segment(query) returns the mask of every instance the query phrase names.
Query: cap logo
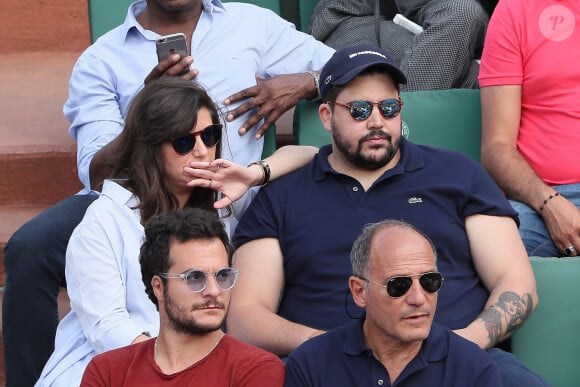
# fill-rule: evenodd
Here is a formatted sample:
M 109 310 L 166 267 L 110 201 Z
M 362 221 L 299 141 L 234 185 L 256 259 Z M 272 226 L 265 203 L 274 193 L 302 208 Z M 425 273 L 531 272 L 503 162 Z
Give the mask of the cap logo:
M 367 50 L 365 51 L 361 51 L 350 54 L 349 57 L 351 59 L 357 56 L 367 54 L 376 55 L 388 60 L 388 58 L 384 55 L 378 52 L 374 51 Z
M 324 80 L 324 84 L 327 85 L 331 82 L 332 79 L 332 75 L 328 75 Z

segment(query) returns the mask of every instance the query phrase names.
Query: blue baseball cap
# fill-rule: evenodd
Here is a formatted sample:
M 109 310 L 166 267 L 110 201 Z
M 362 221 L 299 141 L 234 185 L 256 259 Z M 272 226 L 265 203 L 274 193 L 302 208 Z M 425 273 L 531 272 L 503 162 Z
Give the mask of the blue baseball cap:
M 319 87 L 321 97 L 323 101 L 330 87 L 330 86 L 345 85 L 366 69 L 372 66 L 377 66 L 384 67 L 394 80 L 400 84 L 406 84 L 407 80 L 405 76 L 398 67 L 396 63 L 388 52 L 378 46 L 370 45 L 358 45 L 341 49 L 335 52 L 321 70 Z

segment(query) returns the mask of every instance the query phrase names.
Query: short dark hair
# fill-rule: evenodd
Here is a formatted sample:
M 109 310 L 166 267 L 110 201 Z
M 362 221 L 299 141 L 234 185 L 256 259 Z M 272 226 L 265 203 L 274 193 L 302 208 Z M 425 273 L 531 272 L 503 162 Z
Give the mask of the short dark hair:
M 233 248 L 230 242 L 224 225 L 216 213 L 197 208 L 185 208 L 172 211 L 164 215 L 154 217 L 145 227 L 145 239 L 140 250 L 140 256 L 141 272 L 146 292 L 151 301 L 159 308 L 157 299 L 152 288 L 151 281 L 154 275 L 167 272 L 172 263 L 169 256 L 170 245 L 172 241 L 185 242 L 192 240 L 208 240 L 219 239 L 226 249 L 228 257 L 228 266 L 232 263 Z M 168 280 L 161 278 L 164 284 Z

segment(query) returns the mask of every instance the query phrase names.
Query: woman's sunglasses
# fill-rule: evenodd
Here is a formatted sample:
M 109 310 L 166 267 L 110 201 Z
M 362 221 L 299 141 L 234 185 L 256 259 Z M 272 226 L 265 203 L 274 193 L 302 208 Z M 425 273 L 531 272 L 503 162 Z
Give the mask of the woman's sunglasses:
M 213 124 L 200 131 L 193 133 L 189 133 L 186 135 L 173 139 L 169 140 L 171 142 L 174 149 L 178 154 L 184 155 L 190 152 L 194 148 L 196 141 L 196 137 L 200 137 L 206 147 L 212 147 L 218 144 L 221 139 L 222 133 L 222 124 Z
M 360 101 L 354 101 L 347 104 L 343 104 L 335 101 L 330 101 L 328 102 L 348 109 L 352 118 L 358 121 L 366 120 L 370 115 L 375 105 L 377 105 L 379 110 L 383 117 L 390 119 L 394 118 L 399 115 L 403 105 L 403 101 L 400 99 L 387 99 L 378 102 Z
M 387 280 L 386 284 L 382 284 L 371 281 L 368 279 L 360 276 L 358 277 L 370 283 L 386 288 L 388 295 L 392 298 L 399 298 L 406 294 L 411 287 L 414 278 L 419 278 L 419 283 L 426 292 L 433 294 L 439 291 L 443 282 L 443 276 L 438 272 L 428 272 L 423 274 L 408 276 L 398 276 L 392 277 Z

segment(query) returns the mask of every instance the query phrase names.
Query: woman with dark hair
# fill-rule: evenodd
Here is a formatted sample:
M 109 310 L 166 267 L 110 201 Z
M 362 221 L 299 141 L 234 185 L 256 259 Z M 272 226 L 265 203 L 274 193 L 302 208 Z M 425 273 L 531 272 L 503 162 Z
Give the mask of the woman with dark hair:
M 251 186 L 261 184 L 270 178 L 270 163 L 273 178 L 297 168 L 310 160 L 316 148 L 294 147 L 279 150 L 269 159 L 245 168 L 226 160 L 219 159 L 222 136 L 222 127 L 216 106 L 202 87 L 190 81 L 176 78 L 163 78 L 147 84 L 135 98 L 128 114 L 124 130 L 117 139 L 115 156 L 110 160 L 112 175 L 103 184 L 101 196 L 90 205 L 83 219 L 71 236 L 66 252 L 66 270 L 67 288 L 71 303 L 71 312 L 59 323 L 55 343 L 55 350 L 44 368 L 37 386 L 78 386 L 87 363 L 98 353 L 145 340 L 159 333 L 159 317 L 156 308 L 148 299 L 143 286 L 138 257 L 144 234 L 144 225 L 154 217 L 178 208 L 195 207 L 218 212 L 216 208 L 235 201 Z M 206 170 L 198 171 L 191 166 L 206 166 Z M 228 217 L 226 213 L 222 218 L 226 224 Z M 220 195 L 224 197 L 216 205 Z
M 117 150 L 113 159 L 109 161 L 112 178 L 139 198 L 139 207 L 143 224 L 151 217 L 179 207 L 195 207 L 210 209 L 217 198 L 217 192 L 207 188 L 190 188 L 186 184 L 190 179 L 183 172 L 183 167 L 193 161 L 212 161 L 220 158 L 221 150 L 219 145 L 222 138 L 222 127 L 217 110 L 213 102 L 201 86 L 192 82 L 184 82 L 178 79 L 166 79 L 150 87 L 136 97 L 129 111 L 123 131 L 116 143 Z

